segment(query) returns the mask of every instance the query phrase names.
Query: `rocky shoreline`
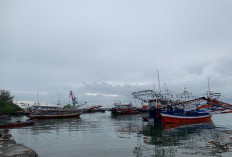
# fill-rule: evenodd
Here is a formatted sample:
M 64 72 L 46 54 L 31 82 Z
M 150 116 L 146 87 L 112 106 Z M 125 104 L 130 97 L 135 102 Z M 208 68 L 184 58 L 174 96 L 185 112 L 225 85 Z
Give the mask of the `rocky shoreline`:
M 10 134 L 9 135 L 9 131 L 6 129 L 2 130 L 0 130 L 0 157 L 38 157 L 38 154 L 32 149 L 21 144 L 17 144 Z

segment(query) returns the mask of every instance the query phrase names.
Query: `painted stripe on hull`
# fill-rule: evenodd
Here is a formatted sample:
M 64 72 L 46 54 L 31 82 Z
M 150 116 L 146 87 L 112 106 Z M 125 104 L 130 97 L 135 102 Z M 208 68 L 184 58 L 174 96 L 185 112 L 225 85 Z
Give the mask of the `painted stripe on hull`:
M 0 128 L 7 128 L 20 127 L 24 126 L 33 125 L 34 123 L 34 121 L 28 121 L 26 122 L 22 122 L 7 124 L 0 124 Z
M 211 115 L 197 116 L 187 116 L 189 117 L 183 116 L 178 116 L 165 114 L 161 113 L 162 117 L 162 118 L 165 122 L 166 123 L 191 123 L 202 122 L 206 122 L 210 120 L 211 120 Z

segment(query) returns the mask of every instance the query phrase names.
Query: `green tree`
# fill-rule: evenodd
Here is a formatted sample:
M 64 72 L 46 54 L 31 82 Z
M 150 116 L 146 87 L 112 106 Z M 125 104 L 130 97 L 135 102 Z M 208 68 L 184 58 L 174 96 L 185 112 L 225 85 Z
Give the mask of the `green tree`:
M 0 90 L 0 115 L 5 114 L 11 114 L 17 111 L 21 111 L 22 110 L 18 105 L 14 104 L 13 100 L 13 96 L 11 96 L 9 91 L 4 90 Z
M 64 106 L 63 109 L 73 108 L 72 107 L 72 105 L 68 104 Z
M 0 90 L 0 102 L 9 103 L 11 103 L 12 105 L 13 101 L 13 96 L 11 96 L 9 91 L 4 90 Z

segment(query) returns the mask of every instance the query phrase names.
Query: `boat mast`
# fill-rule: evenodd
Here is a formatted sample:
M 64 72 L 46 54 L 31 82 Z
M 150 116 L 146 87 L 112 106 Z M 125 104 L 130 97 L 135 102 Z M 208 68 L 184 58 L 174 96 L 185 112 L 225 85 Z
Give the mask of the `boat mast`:
M 164 83 L 165 89 L 164 96 L 165 94 L 165 100 L 167 97 L 167 92 L 166 83 Z
M 161 97 L 161 92 L 160 83 L 159 72 L 157 68 L 158 79 L 159 87 L 159 89 L 158 94 L 156 97 L 156 108 L 158 108 L 158 96 L 159 96 L 160 99 Z
M 192 93 L 188 92 L 186 89 L 186 87 L 184 87 L 184 91 L 181 95 L 181 98 L 185 99 L 183 100 L 185 101 L 189 101 L 190 97 Z
M 208 86 L 207 97 L 210 98 L 211 96 L 210 85 L 209 80 L 209 76 L 208 78 Z
M 155 91 L 155 83 L 154 86 L 154 91 L 152 95 L 153 96 L 153 100 L 155 100 L 155 108 L 158 108 L 157 95 Z
M 208 91 L 210 91 L 209 80 L 209 76 L 208 79 Z
M 160 85 L 159 72 L 157 68 L 158 79 L 159 87 L 159 92 L 161 93 Z
M 39 107 L 38 96 L 38 90 L 37 92 L 37 101 L 36 103 Z
M 155 88 L 155 84 L 153 85 L 154 87 L 154 91 L 152 95 L 154 101 L 156 95 Z
M 171 100 L 171 95 L 169 91 L 166 83 L 164 83 L 165 87 L 165 99 L 169 104 L 169 100 Z
M 156 91 L 155 82 L 153 86 L 154 88 L 154 93 Z
M 57 105 L 60 109 L 61 102 L 60 104 L 60 99 L 58 99 Z
M 209 98 L 218 99 L 221 95 L 221 93 L 214 93 L 214 92 L 210 90 L 210 85 L 209 76 L 208 79 L 208 90 L 206 94 L 207 98 Z

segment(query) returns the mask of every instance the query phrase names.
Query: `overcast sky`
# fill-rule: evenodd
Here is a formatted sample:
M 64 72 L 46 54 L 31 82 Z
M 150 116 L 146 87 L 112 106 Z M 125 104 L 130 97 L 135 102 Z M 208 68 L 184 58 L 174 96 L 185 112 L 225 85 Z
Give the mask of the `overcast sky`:
M 148 88 L 153 89 L 153 85 L 158 86 L 156 69 L 159 69 L 162 89 L 165 82 L 171 91 L 181 92 L 185 86 L 189 91 L 198 94 L 207 90 L 207 80 L 209 76 L 211 89 L 216 92 L 220 92 L 227 97 L 232 98 L 232 0 L 226 0 L 19 0 L 0 0 L 0 89 L 9 90 L 15 96 L 15 100 L 25 100 L 36 101 L 36 93 L 39 92 L 39 100 L 50 103 L 56 103 L 59 98 L 63 104 L 69 103 L 69 91 L 73 90 L 79 101 L 84 102 L 109 104 L 117 100 L 128 102 L 132 99 L 131 92 Z

